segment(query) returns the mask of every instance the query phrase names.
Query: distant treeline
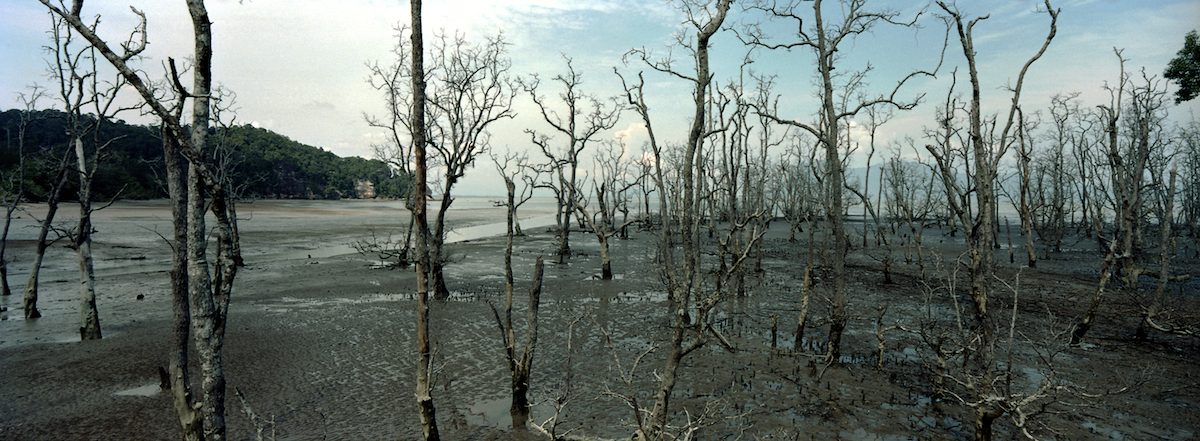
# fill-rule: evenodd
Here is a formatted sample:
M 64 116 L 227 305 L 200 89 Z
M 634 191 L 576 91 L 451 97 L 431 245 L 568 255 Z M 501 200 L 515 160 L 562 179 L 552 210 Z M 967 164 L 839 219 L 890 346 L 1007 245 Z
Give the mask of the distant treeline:
M 409 177 L 395 172 L 384 162 L 356 157 L 341 157 L 319 148 L 302 144 L 268 130 L 245 125 L 232 127 L 227 130 L 213 129 L 208 151 L 211 162 L 229 165 L 233 179 L 243 197 L 264 198 L 402 198 L 408 190 Z M 161 139 L 158 127 L 127 124 L 119 120 L 102 124 L 98 133 L 88 133 L 84 142 L 107 143 L 92 188 L 95 198 L 149 199 L 167 197 Z M 24 134 L 25 177 L 25 200 L 39 201 L 44 199 L 67 149 L 68 140 L 65 114 L 56 110 L 43 110 L 32 113 Z M 8 110 L 0 114 L 0 128 L 4 131 L 5 141 L 0 147 L 0 186 L 10 190 L 20 159 L 20 110 Z M 66 199 L 73 199 L 78 184 L 69 181 L 63 195 Z M 71 156 L 67 165 L 73 167 L 75 158 Z

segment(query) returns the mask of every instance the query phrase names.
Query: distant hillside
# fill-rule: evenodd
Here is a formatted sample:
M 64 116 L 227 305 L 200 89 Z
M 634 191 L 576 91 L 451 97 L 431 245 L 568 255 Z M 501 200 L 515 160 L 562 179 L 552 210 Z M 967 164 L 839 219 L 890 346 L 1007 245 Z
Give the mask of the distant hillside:
M 219 144 L 245 197 L 284 198 L 394 198 L 404 196 L 409 184 L 407 177 L 394 174 L 384 162 L 356 157 L 343 158 L 322 149 L 302 144 L 268 130 L 245 125 L 231 128 L 227 133 L 214 132 L 210 139 L 209 153 Z M 97 140 L 115 140 L 105 151 L 93 188 L 97 199 L 106 199 L 118 194 L 125 199 L 166 198 L 161 141 L 158 128 L 125 124 L 122 120 L 103 125 Z M 53 110 L 37 111 L 37 119 L 27 129 L 25 141 L 27 199 L 41 200 L 47 192 L 54 170 L 66 149 L 66 123 L 63 113 Z M 20 113 L 17 109 L 0 113 L 0 128 L 4 131 L 6 142 L 0 145 L 0 170 L 5 182 L 15 173 L 18 162 L 18 128 Z M 72 199 L 78 184 L 69 183 L 64 199 Z

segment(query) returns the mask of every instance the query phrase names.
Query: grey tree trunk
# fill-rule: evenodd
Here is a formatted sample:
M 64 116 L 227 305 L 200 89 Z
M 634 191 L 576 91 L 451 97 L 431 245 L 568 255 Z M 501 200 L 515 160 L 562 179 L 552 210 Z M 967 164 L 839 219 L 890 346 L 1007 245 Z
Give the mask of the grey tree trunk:
M 952 186 L 946 183 L 947 192 L 953 194 L 948 201 L 965 227 L 969 258 L 968 269 L 969 290 L 974 308 L 975 327 L 973 331 L 978 337 L 978 342 L 969 350 L 974 362 L 970 368 L 975 379 L 974 400 L 976 439 L 991 440 L 991 422 L 1006 412 L 1000 403 L 979 399 L 993 389 L 996 332 L 994 318 L 988 309 L 995 269 L 996 223 L 996 198 L 994 188 L 998 164 L 1010 142 L 1009 134 L 1019 107 L 1019 100 L 1024 78 L 1030 66 L 1041 57 L 1055 36 L 1058 12 L 1045 0 L 1046 11 L 1051 19 L 1049 33 L 1039 51 L 1024 64 L 1016 80 L 1006 122 L 995 144 L 986 141 L 981 118 L 981 91 L 973 44 L 972 30 L 974 25 L 987 16 L 975 19 L 965 24 L 959 11 L 939 0 L 938 5 L 951 16 L 953 25 L 957 28 L 963 53 L 968 65 L 971 85 L 971 104 L 968 123 L 969 152 L 974 166 L 973 175 L 976 214 L 972 217 L 969 204 L 957 202 L 968 200 L 962 191 L 951 192 Z M 932 147 L 928 147 L 938 160 L 943 182 L 954 179 L 945 157 L 940 157 Z
M 186 441 L 199 441 L 203 439 L 203 420 L 193 397 L 188 367 L 191 317 L 190 312 L 187 272 L 187 200 L 185 174 L 186 170 L 180 156 L 178 142 L 165 127 L 161 130 L 169 195 L 171 202 L 173 226 L 172 263 L 170 271 L 173 315 L 171 331 L 173 344 L 169 355 L 167 384 L 170 389 L 182 438 Z
M 432 354 L 430 346 L 428 296 L 428 267 L 431 259 L 428 248 L 429 233 L 426 208 L 427 186 L 426 153 L 426 129 L 425 112 L 426 98 L 422 18 L 421 14 L 422 0 L 410 0 L 410 9 L 412 24 L 411 44 L 412 48 L 412 83 L 413 91 L 412 110 L 410 114 L 415 162 L 415 197 L 414 214 L 417 225 L 416 260 L 417 287 L 416 336 L 416 377 L 415 394 L 423 437 L 427 441 L 435 441 L 440 439 L 436 418 L 436 411 L 432 396 Z
M 24 291 L 23 302 L 24 315 L 26 319 L 34 319 L 42 317 L 37 307 L 39 276 L 45 252 L 48 247 L 48 234 L 51 228 L 57 210 L 61 192 L 67 181 L 67 161 L 70 153 L 64 155 L 60 162 L 55 185 L 47 196 L 47 213 L 42 222 L 36 245 L 34 257 Z
M 78 200 L 80 207 L 80 217 L 74 245 L 76 249 L 80 274 L 80 334 L 81 340 L 92 340 L 102 338 L 96 302 L 95 279 L 91 246 L 91 195 L 90 191 L 91 177 L 87 165 L 87 157 L 82 139 L 77 137 L 74 141 L 74 148 L 76 153 L 80 188 L 79 189 Z
M 209 121 L 212 50 L 211 26 L 203 0 L 186 0 L 192 21 L 195 46 L 193 69 L 194 82 L 192 91 L 184 90 L 177 76 L 173 74 L 174 85 L 181 96 L 194 98 L 190 137 L 180 122 L 179 115 L 166 107 L 156 93 L 127 62 L 146 48 L 145 32 L 140 43 L 135 41 L 121 46 L 123 53 L 119 55 L 80 18 L 82 2 L 74 2 L 71 10 L 65 10 L 47 0 L 40 0 L 52 13 L 62 18 L 112 64 L 126 81 L 136 90 L 153 113 L 160 118 L 173 139 L 178 141 L 190 165 L 188 173 L 187 234 L 187 273 L 192 331 L 196 340 L 196 348 L 201 360 L 203 398 L 199 408 L 204 420 L 204 431 L 210 440 L 223 441 L 226 435 L 225 420 L 225 381 L 221 355 L 224 341 L 225 317 L 236 268 L 232 263 L 232 235 L 226 205 L 224 185 L 208 167 L 203 155 Z M 214 197 L 214 213 L 218 222 L 218 246 L 216 284 L 210 276 L 206 254 L 206 232 L 204 224 L 204 197 L 206 188 Z M 141 26 L 145 26 L 145 15 L 135 9 L 134 13 L 141 18 Z M 175 61 L 168 59 L 173 73 Z
M 703 24 L 693 22 L 697 31 L 693 49 L 696 63 L 696 70 L 693 87 L 694 113 L 681 169 L 682 193 L 679 207 L 674 214 L 679 216 L 682 268 L 676 268 L 671 255 L 667 254 L 665 259 L 671 299 L 668 310 L 672 317 L 671 337 L 660 380 L 655 395 L 655 402 L 642 429 L 642 438 L 646 440 L 659 440 L 664 438 L 670 400 L 676 381 L 676 374 L 684 355 L 704 345 L 708 310 L 697 304 L 696 339 L 684 347 L 684 334 L 693 328 L 688 310 L 694 298 L 700 275 L 698 246 L 699 226 L 697 196 L 695 192 L 696 178 L 696 160 L 700 153 L 708 101 L 708 88 L 711 78 L 709 67 L 709 41 L 721 27 L 731 4 L 731 0 L 719 0 L 709 20 Z M 672 248 L 669 222 L 664 219 L 664 250 Z M 644 119 L 649 118 L 642 109 Z M 662 215 L 669 215 L 664 209 Z

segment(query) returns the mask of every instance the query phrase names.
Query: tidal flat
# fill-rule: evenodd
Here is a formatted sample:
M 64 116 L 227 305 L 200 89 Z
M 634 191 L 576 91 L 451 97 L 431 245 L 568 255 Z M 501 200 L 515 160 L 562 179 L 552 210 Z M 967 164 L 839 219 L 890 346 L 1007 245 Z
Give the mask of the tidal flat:
M 747 266 L 741 297 L 731 286 L 711 325 L 732 344 L 727 348 L 714 339 L 688 356 L 672 397 L 672 425 L 701 439 L 802 439 L 891 440 L 972 439 L 970 411 L 952 395 L 935 393 L 936 358 L 923 336 L 909 332 L 930 318 L 953 321 L 956 298 L 944 289 L 962 249 L 961 238 L 935 228 L 923 232 L 924 277 L 911 249 L 861 240 L 862 224 L 853 225 L 847 284 L 850 318 L 840 362 L 827 368 L 821 361 L 829 311 L 820 272 L 814 273 L 810 314 L 800 348 L 794 344 L 810 236 L 805 233 L 790 241 L 787 223 L 776 220 Z M 257 201 L 238 207 L 246 267 L 239 269 L 230 308 L 225 351 L 230 440 L 253 440 L 256 430 L 232 391 L 237 387 L 264 422 L 266 440 L 419 439 L 420 431 L 413 398 L 415 279 L 411 269 L 383 269 L 377 256 L 356 253 L 349 244 L 372 235 L 399 234 L 409 218 L 401 203 L 392 201 Z M 0 440 L 178 439 L 170 396 L 158 390 L 158 368 L 166 365 L 170 340 L 169 247 L 161 237 L 171 230 L 166 201 L 120 202 L 94 215 L 98 304 L 104 340 L 78 341 L 78 272 L 73 251 L 56 244 L 45 257 L 39 303 L 43 318 L 24 320 L 20 296 L 37 231 L 29 214 L 15 221 L 9 244 L 11 295 L 0 302 L 0 399 Z M 996 250 L 1001 278 L 1014 284 L 1016 294 L 998 288 L 994 308 L 1005 323 L 1016 314 L 1011 347 L 1006 326 L 1004 366 L 1014 393 L 1030 393 L 1049 380 L 1063 391 L 1028 425 L 1040 439 L 1192 439 L 1200 433 L 1199 343 L 1196 338 L 1156 333 L 1145 343 L 1132 338 L 1138 319 L 1134 294 L 1110 294 L 1085 345 L 1066 346 L 1062 331 L 1081 316 L 1097 283 L 1101 256 L 1085 244 L 1041 260 L 1036 270 L 1009 263 L 1009 250 Z M 521 209 L 523 236 L 514 239 L 515 321 L 523 336 L 526 299 L 535 258 L 547 259 L 531 394 L 535 424 L 554 416 L 553 399 L 570 392 L 558 418 L 558 434 L 574 439 L 629 440 L 637 418 L 627 399 L 649 408 L 670 327 L 654 232 L 631 229 L 628 239 L 611 240 L 614 280 L 601 280 L 598 243 L 590 231 L 571 232 L 572 256 L 563 264 L 554 264 L 553 205 L 545 202 Z M 443 437 L 453 440 L 544 439 L 535 431 L 513 431 L 508 413 L 508 371 L 492 306 L 503 308 L 504 210 L 483 199 L 457 201 L 448 218 L 455 231 L 447 274 L 451 299 L 431 303 L 435 361 L 434 398 Z M 1169 292 L 1169 303 L 1184 316 L 1200 311 L 1194 279 Z M 1006 416 L 996 421 L 997 439 L 1018 439 L 1022 432 Z M 1194 250 L 1182 250 L 1176 272 L 1198 274 Z M 880 264 L 891 255 L 892 283 L 884 283 Z

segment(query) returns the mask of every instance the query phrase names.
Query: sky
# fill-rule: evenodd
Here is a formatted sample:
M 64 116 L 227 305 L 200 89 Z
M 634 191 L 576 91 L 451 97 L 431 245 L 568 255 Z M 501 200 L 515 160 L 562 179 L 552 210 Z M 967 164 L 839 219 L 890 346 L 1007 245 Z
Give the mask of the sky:
M 207 6 L 213 25 L 213 81 L 237 93 L 236 122 L 256 125 L 342 156 L 372 157 L 372 144 L 382 143 L 386 134 L 365 124 L 363 114 L 383 115 L 383 97 L 367 83 L 367 62 L 389 63 L 397 27 L 409 23 L 408 1 L 208 0 Z M 629 77 L 645 70 L 647 98 L 659 139 L 682 142 L 690 113 L 688 84 L 622 57 L 632 48 L 644 48 L 659 56 L 668 53 L 684 17 L 671 3 L 657 0 L 426 0 L 423 21 L 427 38 L 438 32 L 459 32 L 472 42 L 502 33 L 508 42 L 513 76 L 550 78 L 566 71 L 565 56 L 584 76 L 584 90 L 603 99 L 621 93 L 614 67 Z M 1123 49 L 1127 71 L 1159 77 L 1181 46 L 1186 32 L 1200 27 L 1200 2 L 1193 0 L 1056 0 L 1051 5 L 1061 10 L 1056 38 L 1027 76 L 1021 101 L 1023 109 L 1046 109 L 1054 94 L 1078 92 L 1081 107 L 1089 108 L 1110 102 L 1104 85 L 1117 80 L 1118 64 L 1113 48 Z M 745 72 L 776 76 L 781 118 L 810 122 L 817 109 L 813 55 L 803 50 L 749 51 L 734 31 L 756 22 L 779 42 L 788 41 L 796 26 L 772 21 L 736 2 L 726 22 L 728 29 L 714 37 L 712 70 L 718 85 L 735 81 Z M 869 66 L 867 93 L 881 94 L 911 71 L 937 68 L 946 34 L 939 7 L 911 1 L 871 1 L 867 7 L 893 9 L 906 21 L 916 17 L 917 29 L 881 25 L 843 45 L 838 68 L 849 73 Z M 1034 9 L 1044 3 L 1026 0 L 957 1 L 965 17 L 989 16 L 974 27 L 985 114 L 1006 110 L 1011 96 L 1004 90 L 1045 39 L 1050 18 Z M 49 42 L 50 19 L 44 6 L 36 0 L 3 0 L 0 15 L 0 110 L 20 107 L 18 96 L 34 84 L 48 85 L 45 47 Z M 154 78 L 161 77 L 167 56 L 185 60 L 191 52 L 191 23 L 183 1 L 144 0 L 86 1 L 84 17 L 101 16 L 100 35 L 111 42 L 124 40 L 137 23 L 130 6 L 146 12 L 149 46 L 137 65 Z M 886 145 L 908 136 L 919 137 L 923 128 L 934 125 L 933 108 L 945 100 L 955 67 L 959 67 L 957 91 L 966 91 L 965 60 L 954 33 L 936 77 L 916 77 L 902 88 L 897 97 L 922 100 L 915 110 L 897 113 L 877 134 L 877 144 Z M 527 94 L 520 94 L 514 106 L 518 117 L 494 124 L 490 148 L 494 153 L 532 149 L 526 129 L 550 132 Z M 499 196 L 505 187 L 488 159 L 482 158 L 455 191 L 456 195 Z M 631 156 L 638 153 L 647 138 L 639 117 L 627 110 L 613 129 L 600 135 L 602 139 L 623 139 Z M 1200 113 L 1200 100 L 1170 108 L 1173 121 L 1188 121 Z M 155 121 L 149 116 L 127 115 L 124 120 L 148 125 Z M 826 16 L 840 13 L 838 2 L 826 1 Z M 538 92 L 553 99 L 558 90 L 546 88 Z M 741 68 L 748 54 L 755 62 Z M 685 58 L 679 66 L 692 67 Z

